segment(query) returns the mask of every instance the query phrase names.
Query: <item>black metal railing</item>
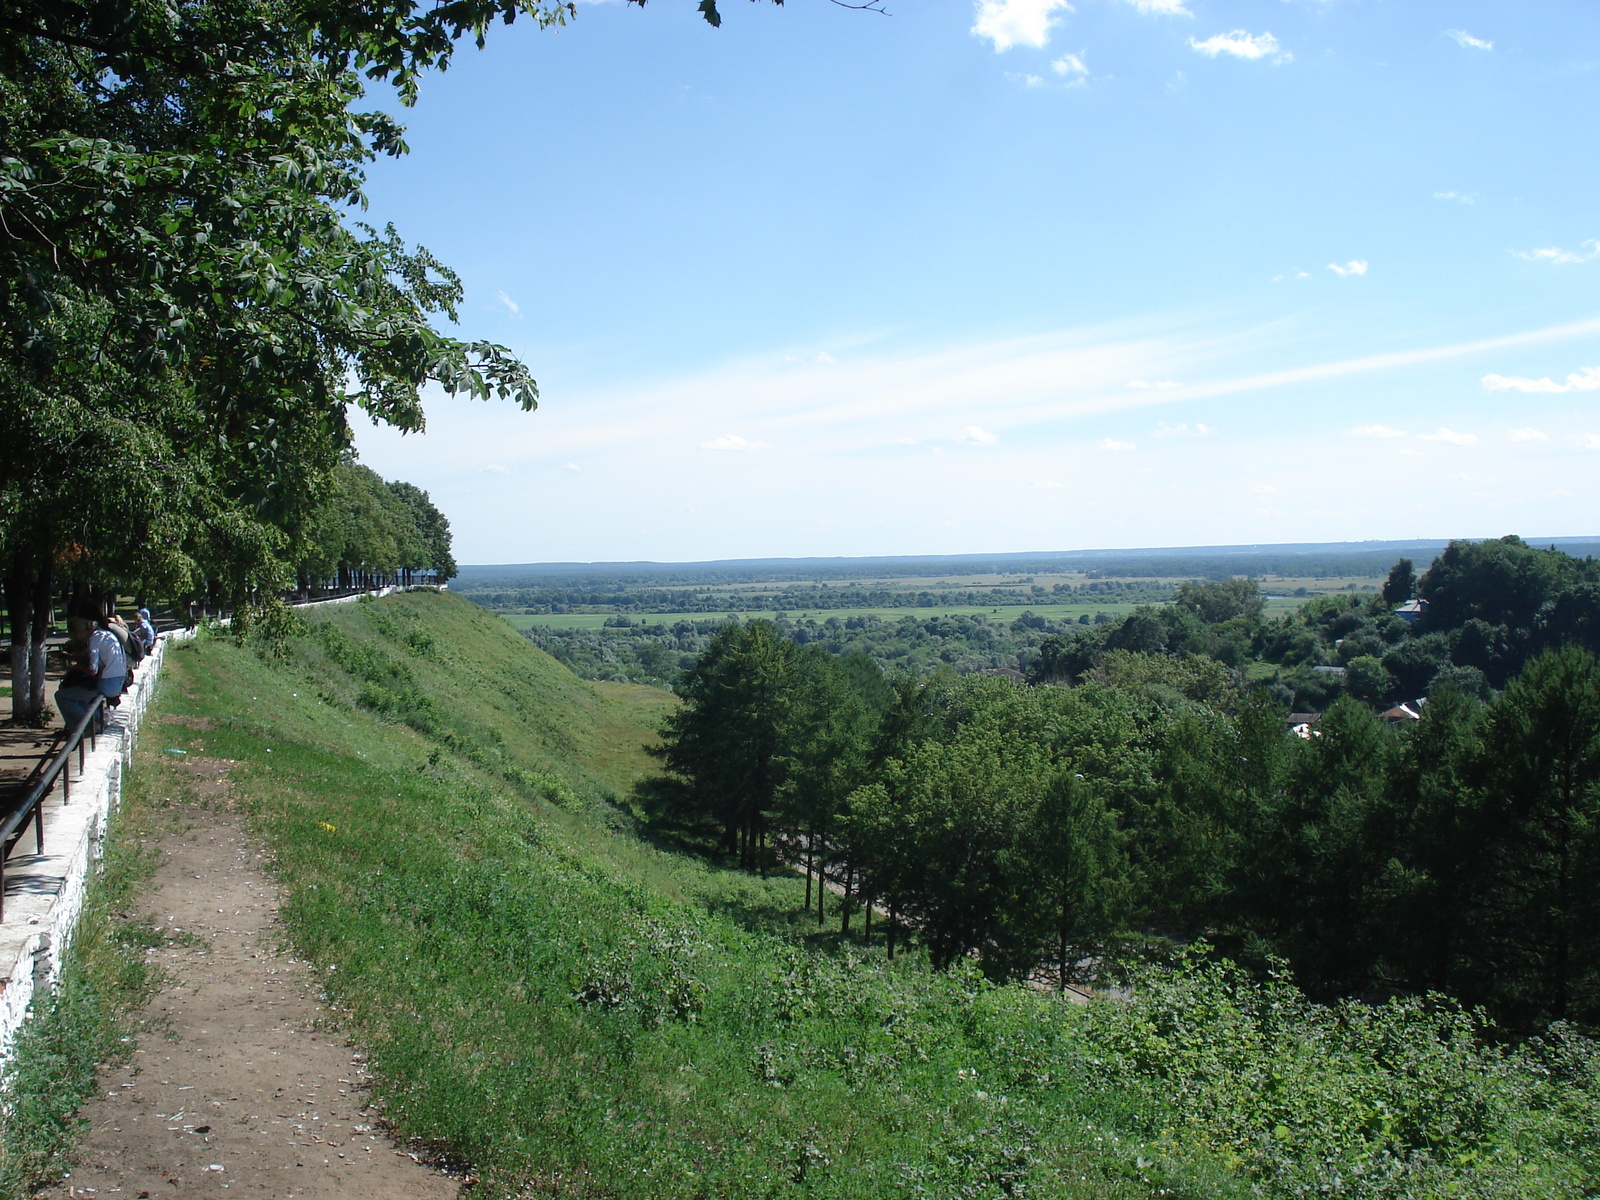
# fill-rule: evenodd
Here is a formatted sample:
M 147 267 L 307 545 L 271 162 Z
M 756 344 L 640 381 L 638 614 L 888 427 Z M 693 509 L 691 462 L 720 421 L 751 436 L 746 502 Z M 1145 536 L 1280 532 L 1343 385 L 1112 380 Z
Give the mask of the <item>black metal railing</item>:
M 94 748 L 101 716 L 106 706 L 106 696 L 98 695 L 83 716 L 68 730 L 59 750 L 49 759 L 42 758 L 29 777 L 26 795 L 21 805 L 13 810 L 0 826 L 0 920 L 4 920 L 4 886 L 5 856 L 30 819 L 35 820 L 36 854 L 44 853 L 44 830 L 43 805 L 60 780 L 63 804 L 69 803 L 71 782 L 70 757 L 77 750 L 79 778 L 83 774 L 86 753 L 84 741 L 87 735 L 90 749 Z

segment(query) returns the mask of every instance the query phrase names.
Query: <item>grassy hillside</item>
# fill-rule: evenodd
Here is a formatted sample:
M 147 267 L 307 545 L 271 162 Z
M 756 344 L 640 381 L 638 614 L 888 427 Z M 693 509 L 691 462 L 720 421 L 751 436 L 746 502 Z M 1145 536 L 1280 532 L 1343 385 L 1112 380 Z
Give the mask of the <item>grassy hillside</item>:
M 1075 1007 L 1027 989 L 990 987 L 970 972 L 933 976 L 915 954 L 888 965 L 880 948 L 820 939 L 799 920 L 798 880 L 755 880 L 651 847 L 609 802 L 646 766 L 641 746 L 670 696 L 581 683 L 492 615 L 449 596 L 414 595 L 321 610 L 273 656 L 214 637 L 169 655 L 161 706 L 193 720 L 176 746 L 237 761 L 232 775 L 291 895 L 284 913 L 298 952 L 321 967 L 331 1004 L 370 1052 L 389 1119 L 475 1166 L 487 1196 L 703 1197 L 1588 1196 L 1600 1185 L 1595 1047 L 1563 1036 L 1513 1053 L 1475 1045 L 1470 1020 L 1444 1006 L 1315 1009 L 1282 983 L 1263 988 L 1200 962 L 1141 983 L 1136 1002 Z

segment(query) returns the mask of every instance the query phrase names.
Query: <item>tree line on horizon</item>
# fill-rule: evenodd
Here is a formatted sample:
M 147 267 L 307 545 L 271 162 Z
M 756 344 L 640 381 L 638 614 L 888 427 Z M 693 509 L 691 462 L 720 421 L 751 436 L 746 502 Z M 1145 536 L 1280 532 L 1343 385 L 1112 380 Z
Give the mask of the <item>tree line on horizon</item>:
M 1528 1033 L 1560 1019 L 1600 1027 L 1600 672 L 1582 604 L 1593 582 L 1593 562 L 1556 563 L 1512 540 L 1451 547 L 1420 580 L 1402 563 L 1391 578 L 1386 610 L 1409 587 L 1431 597 L 1426 624 L 1409 633 L 1437 655 L 1420 718 L 1392 728 L 1353 690 L 1332 698 L 1309 737 L 1290 733 L 1280 689 L 1250 685 L 1225 660 L 1189 650 L 1108 644 L 1082 670 L 1036 670 L 1033 683 L 984 675 L 887 676 L 871 658 L 798 645 L 769 622 L 725 623 L 677 685 L 684 703 L 663 728 L 662 773 L 639 791 L 644 809 L 751 870 L 788 863 L 808 873 L 808 908 L 878 916 L 889 945 L 915 940 L 937 967 L 971 955 L 997 980 L 1044 973 L 1060 986 L 1116 976 L 1119 964 L 1200 939 L 1266 975 L 1281 961 L 1313 998 L 1442 993 L 1485 1008 L 1507 1032 Z M 1189 584 L 1177 604 L 1213 644 L 1227 645 L 1253 601 L 1242 583 Z M 1321 636 L 1344 622 L 1348 640 L 1387 620 L 1340 598 L 1291 627 Z M 1500 657 L 1467 661 L 1484 643 L 1487 624 Z

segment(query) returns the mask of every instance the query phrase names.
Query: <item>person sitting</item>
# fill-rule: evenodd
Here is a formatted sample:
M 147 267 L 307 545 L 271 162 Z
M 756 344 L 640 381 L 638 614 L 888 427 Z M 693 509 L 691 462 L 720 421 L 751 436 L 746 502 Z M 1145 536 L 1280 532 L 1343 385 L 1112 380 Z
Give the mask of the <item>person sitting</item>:
M 107 630 L 114 635 L 126 655 L 132 631 L 119 615 L 113 611 L 99 619 L 100 627 Z
M 121 644 L 103 618 L 98 629 L 85 618 L 70 618 L 67 656 L 78 670 L 69 673 L 56 693 L 57 706 L 68 729 L 75 727 L 100 695 L 111 699 L 121 695 L 127 680 L 127 665 Z
M 156 632 L 148 616 L 148 609 L 140 609 L 137 616 L 130 626 L 130 632 L 140 643 L 147 655 L 153 648 L 157 637 Z

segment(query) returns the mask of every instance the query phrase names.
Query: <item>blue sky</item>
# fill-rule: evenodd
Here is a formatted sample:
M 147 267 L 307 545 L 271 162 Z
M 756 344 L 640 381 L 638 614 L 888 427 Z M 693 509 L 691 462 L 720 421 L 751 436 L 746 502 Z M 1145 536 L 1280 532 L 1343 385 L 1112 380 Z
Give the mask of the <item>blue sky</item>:
M 461 562 L 946 553 L 1380 538 L 1600 534 L 1600 5 L 1348 0 L 887 0 L 888 17 L 816 0 L 725 5 L 721 29 L 706 27 L 688 0 L 588 3 L 565 29 L 494 28 L 485 52 L 465 48 L 405 115 L 412 154 L 371 172 L 369 220 L 390 221 L 460 272 L 468 290 L 459 332 L 509 345 L 533 367 L 544 397 L 536 414 L 437 397 L 421 437 L 363 428 L 357 442 L 367 464 L 425 487 L 452 519 Z

